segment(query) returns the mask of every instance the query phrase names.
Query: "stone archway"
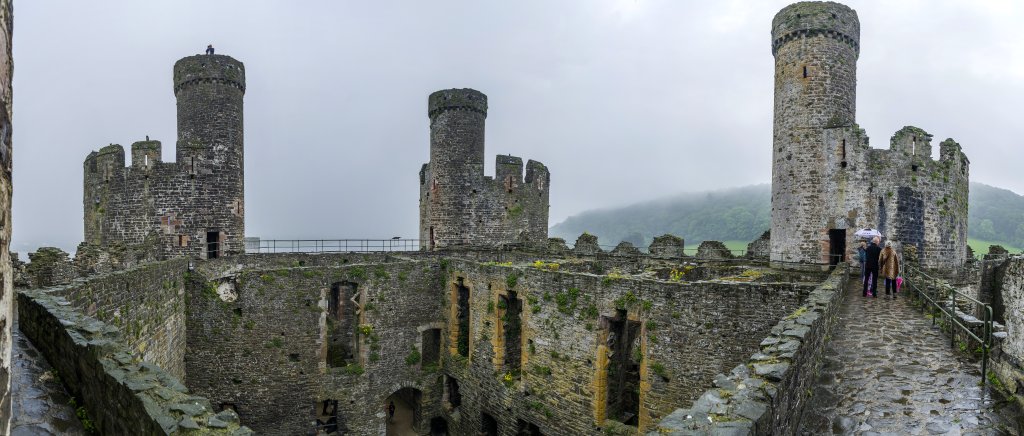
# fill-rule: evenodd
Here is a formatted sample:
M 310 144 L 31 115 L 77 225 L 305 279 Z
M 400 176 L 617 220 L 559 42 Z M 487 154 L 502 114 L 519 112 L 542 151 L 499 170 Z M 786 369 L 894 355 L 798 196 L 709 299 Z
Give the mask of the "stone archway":
M 385 434 L 388 436 L 415 436 L 419 435 L 417 430 L 420 426 L 421 420 L 421 412 L 422 392 L 418 389 L 410 387 L 404 387 L 394 392 L 386 399 L 385 404 L 387 411 L 385 418 L 386 422 L 386 430 Z M 394 405 L 394 412 L 390 411 Z

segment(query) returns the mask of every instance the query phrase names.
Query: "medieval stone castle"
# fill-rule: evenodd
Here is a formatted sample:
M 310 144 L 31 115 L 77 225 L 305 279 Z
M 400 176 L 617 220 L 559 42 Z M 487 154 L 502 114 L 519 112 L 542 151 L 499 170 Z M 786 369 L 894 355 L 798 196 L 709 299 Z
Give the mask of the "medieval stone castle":
M 959 144 L 949 138 L 940 144 L 940 160 L 932 160 L 931 135 L 916 127 L 904 127 L 892 137 L 889 150 L 871 149 L 865 132 L 855 124 L 856 64 L 860 48 L 860 23 L 853 9 L 834 3 L 801 2 L 785 8 L 772 21 L 772 53 L 775 57 L 775 88 L 773 154 L 771 260 L 806 262 L 840 261 L 855 240 L 853 233 L 862 228 L 875 228 L 891 240 L 915 246 L 923 265 L 950 268 L 962 265 L 967 257 L 967 223 L 968 161 Z
M 153 258 L 169 258 L 177 256 L 210 258 L 244 253 L 243 100 L 245 89 L 245 70 L 241 62 L 224 55 L 198 55 L 181 59 L 174 65 L 173 88 L 177 101 L 178 137 L 175 162 L 161 162 L 161 142 L 148 140 L 131 144 L 131 165 L 125 168 L 125 150 L 119 145 L 111 145 L 89 155 L 84 162 L 84 214 L 86 243 L 108 249 L 115 244 L 129 247 Z
M 242 103 L 245 86 L 243 63 L 223 55 L 192 55 L 175 63 L 173 88 L 179 105 L 176 163 L 161 162 L 158 140 L 133 143 L 128 167 L 122 147 L 113 144 L 89 155 L 84 164 L 85 240 L 75 261 L 60 256 L 32 257 L 18 295 L 20 328 L 58 370 L 70 390 L 85 403 L 101 431 L 108 434 L 166 434 L 196 430 L 214 434 L 372 434 L 491 435 L 704 434 L 694 426 L 727 425 L 736 434 L 794 434 L 843 294 L 844 262 L 859 227 L 875 227 L 904 246 L 907 262 L 937 269 L 965 264 L 968 161 L 954 140 L 941 142 L 939 161 L 931 158 L 931 135 L 912 126 L 895 133 L 889 150 L 873 150 L 855 120 L 855 79 L 860 34 L 856 12 L 838 3 L 804 2 L 785 7 L 773 20 L 771 46 L 776 62 L 771 240 L 754 241 L 746 257 L 734 257 L 715 241 L 706 241 L 694 256 L 685 254 L 681 237 L 659 236 L 646 251 L 625 242 L 607 253 L 586 233 L 570 248 L 560 239 L 547 237 L 550 173 L 542 163 L 499 154 L 494 177 L 484 175 L 484 126 L 488 105 L 486 95 L 472 89 L 446 89 L 429 95 L 430 159 L 420 170 L 420 250 L 411 252 L 245 254 Z

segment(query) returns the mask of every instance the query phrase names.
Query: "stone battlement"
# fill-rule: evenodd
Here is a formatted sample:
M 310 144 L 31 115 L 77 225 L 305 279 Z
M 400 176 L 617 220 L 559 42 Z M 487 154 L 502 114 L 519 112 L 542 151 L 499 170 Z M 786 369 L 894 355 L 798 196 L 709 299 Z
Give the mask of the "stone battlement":
M 487 111 L 487 96 L 480 92 L 466 87 L 462 89 L 449 89 L 433 92 L 428 98 L 428 116 L 432 119 L 439 113 L 450 110 L 466 110 L 476 112 L 482 114 L 486 117 Z
M 780 45 L 795 38 L 822 35 L 838 39 L 848 44 L 859 52 L 860 23 L 856 12 L 847 6 L 833 2 L 799 2 L 788 6 L 779 11 L 773 19 L 772 26 L 773 56 Z
M 173 78 L 175 95 L 182 89 L 198 83 L 215 83 L 222 84 L 237 88 L 244 93 L 245 89 L 245 74 L 244 65 L 239 61 L 229 56 L 223 55 L 195 55 L 181 59 L 175 63 Z

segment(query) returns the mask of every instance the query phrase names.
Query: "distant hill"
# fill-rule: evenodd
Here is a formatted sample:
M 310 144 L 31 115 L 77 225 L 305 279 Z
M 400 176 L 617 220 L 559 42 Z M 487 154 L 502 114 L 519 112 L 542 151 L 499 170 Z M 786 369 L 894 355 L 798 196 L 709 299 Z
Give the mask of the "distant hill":
M 669 233 L 683 237 L 688 245 L 705 240 L 728 240 L 751 241 L 770 228 L 770 185 L 764 184 L 710 192 L 683 194 L 648 202 L 621 207 L 583 212 L 553 226 L 549 232 L 551 236 L 564 238 L 571 243 L 584 231 L 597 235 L 602 245 L 614 245 L 621 241 L 628 241 L 640 246 L 647 246 L 654 236 Z M 1011 191 L 978 183 L 970 183 L 968 237 L 1014 247 L 1024 247 L 1024 197 Z

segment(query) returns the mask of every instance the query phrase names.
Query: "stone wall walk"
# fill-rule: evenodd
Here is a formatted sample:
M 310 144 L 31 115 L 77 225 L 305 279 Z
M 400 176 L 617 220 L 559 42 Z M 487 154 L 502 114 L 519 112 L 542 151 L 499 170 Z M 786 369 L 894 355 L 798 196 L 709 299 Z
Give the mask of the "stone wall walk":
M 77 416 L 75 408 L 69 404 L 70 397 L 56 377 L 53 369 L 41 354 L 15 325 L 13 333 L 12 355 L 14 359 L 12 383 L 13 409 L 11 428 L 11 435 L 60 435 L 77 436 L 87 434 Z
M 883 289 L 878 298 L 863 298 L 855 278 L 848 289 L 835 331 L 827 346 L 823 367 L 802 422 L 802 434 L 925 435 L 936 434 L 965 435 L 1018 434 L 1013 421 L 1018 419 L 1014 406 L 1006 407 L 986 388 L 979 385 L 981 378 L 980 363 L 973 362 L 951 347 L 949 337 L 925 315 L 912 306 L 905 291 L 895 300 L 886 298 Z

